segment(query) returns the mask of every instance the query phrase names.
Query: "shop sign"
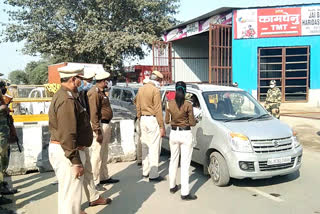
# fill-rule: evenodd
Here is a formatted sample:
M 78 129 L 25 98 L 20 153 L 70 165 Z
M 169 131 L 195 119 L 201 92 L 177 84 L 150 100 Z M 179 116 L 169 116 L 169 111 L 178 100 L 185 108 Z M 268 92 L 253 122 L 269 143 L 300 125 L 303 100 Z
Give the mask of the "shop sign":
M 236 10 L 234 13 L 234 39 L 256 38 L 277 37 L 299 36 L 312 35 L 320 35 L 320 7 L 295 7 L 293 8 L 278 8 L 256 9 Z
M 228 24 L 228 25 L 232 24 L 232 13 L 227 13 L 229 14 L 225 14 L 213 16 L 207 19 L 195 22 L 179 28 L 176 28 L 168 32 L 163 35 L 163 41 L 167 42 L 182 39 L 188 37 L 205 32 L 209 30 L 210 24 Z

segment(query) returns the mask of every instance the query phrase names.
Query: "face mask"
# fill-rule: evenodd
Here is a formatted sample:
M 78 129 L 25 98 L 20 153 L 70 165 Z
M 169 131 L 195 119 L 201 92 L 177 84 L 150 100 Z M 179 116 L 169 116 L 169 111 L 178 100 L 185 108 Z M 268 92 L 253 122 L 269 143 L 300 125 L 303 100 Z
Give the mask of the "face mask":
M 85 91 L 89 91 L 93 86 L 93 84 L 91 83 L 86 82 L 88 83 L 84 86 L 83 87 L 84 92 Z
M 84 91 L 83 87 L 84 89 L 84 83 L 82 79 L 81 82 L 81 83 L 79 87 L 77 88 L 78 92 Z
M 7 89 L 6 88 L 2 88 L 1 91 L 3 95 L 5 95 L 7 91 Z

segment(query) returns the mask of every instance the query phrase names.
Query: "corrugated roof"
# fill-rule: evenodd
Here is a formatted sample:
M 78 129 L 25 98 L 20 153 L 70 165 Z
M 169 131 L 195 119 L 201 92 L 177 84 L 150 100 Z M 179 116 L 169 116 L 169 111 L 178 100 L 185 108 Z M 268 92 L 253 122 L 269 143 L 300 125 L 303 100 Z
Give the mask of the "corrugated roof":
M 185 26 L 189 24 L 209 18 L 215 15 L 221 14 L 223 13 L 230 12 L 235 9 L 245 9 L 264 8 L 278 7 L 293 6 L 299 6 L 306 5 L 319 4 L 319 2 L 314 2 L 316 3 L 312 3 L 302 4 L 304 3 L 298 4 L 286 4 L 268 5 L 261 6 L 243 7 L 223 7 L 219 8 L 207 13 L 200 16 L 184 22 L 168 29 L 165 31 L 170 31 L 177 28 Z

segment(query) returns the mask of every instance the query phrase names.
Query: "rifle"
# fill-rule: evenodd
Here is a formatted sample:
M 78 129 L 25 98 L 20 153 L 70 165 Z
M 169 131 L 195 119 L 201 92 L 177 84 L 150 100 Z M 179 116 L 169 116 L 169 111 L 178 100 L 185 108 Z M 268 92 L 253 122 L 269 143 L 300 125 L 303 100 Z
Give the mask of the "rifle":
M 19 152 L 20 152 L 21 154 L 22 150 L 19 143 L 19 138 L 18 138 L 14 124 L 14 121 L 12 115 L 11 116 L 9 112 L 13 112 L 13 110 L 9 110 L 7 118 L 8 124 L 10 131 L 9 139 L 9 143 L 13 143 L 16 142 L 18 147 Z M 4 102 L 8 107 L 11 102 L 13 98 L 7 94 L 6 93 L 3 97 Z

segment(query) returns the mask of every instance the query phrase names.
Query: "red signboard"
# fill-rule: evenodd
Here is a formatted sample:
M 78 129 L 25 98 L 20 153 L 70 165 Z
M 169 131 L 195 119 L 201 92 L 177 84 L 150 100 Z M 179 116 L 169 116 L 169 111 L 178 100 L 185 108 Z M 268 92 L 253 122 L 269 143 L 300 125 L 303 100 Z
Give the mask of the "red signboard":
M 268 9 L 257 9 L 257 16 L 258 38 L 271 37 L 295 36 L 301 36 L 301 8 L 272 8 Z

